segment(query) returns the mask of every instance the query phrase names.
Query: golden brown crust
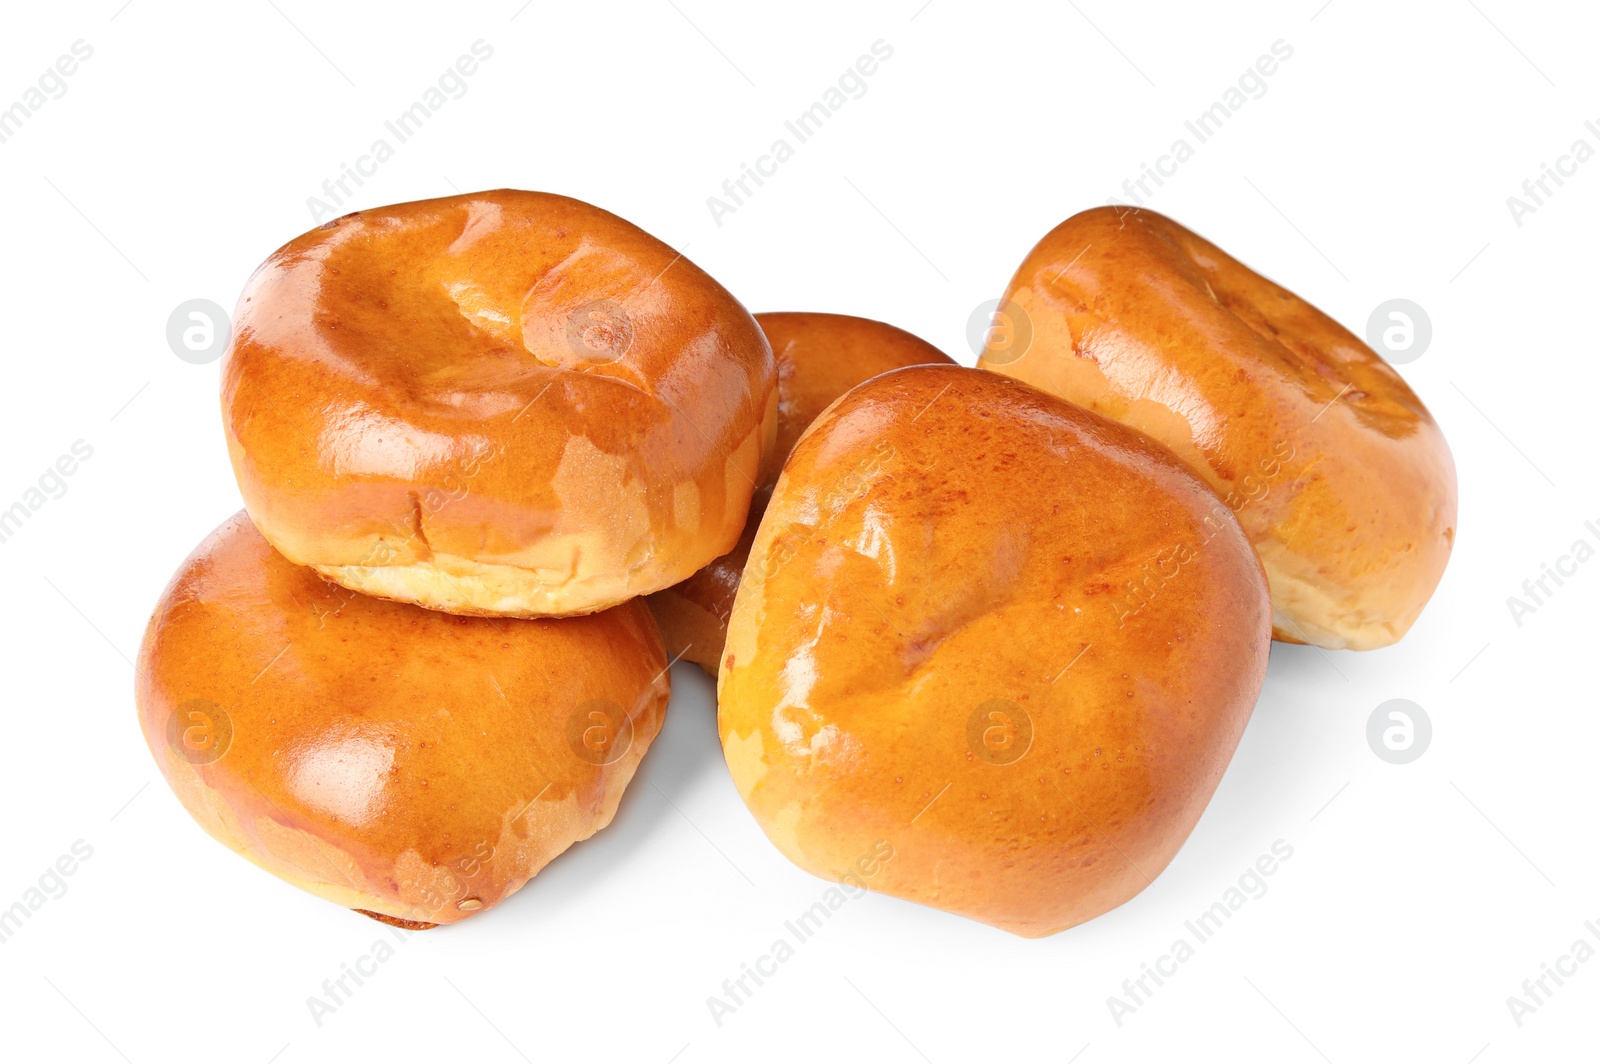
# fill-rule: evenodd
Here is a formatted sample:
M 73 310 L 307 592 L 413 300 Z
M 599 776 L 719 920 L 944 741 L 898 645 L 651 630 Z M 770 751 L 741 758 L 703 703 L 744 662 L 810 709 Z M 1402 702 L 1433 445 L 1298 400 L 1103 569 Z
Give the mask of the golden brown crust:
M 646 600 L 658 623 L 670 658 L 691 661 L 713 678 L 717 675 L 729 617 L 742 574 L 771 489 L 769 485 L 761 488 L 753 500 L 746 526 L 733 550 L 712 562 L 681 583 L 648 596 Z
M 141 725 L 160 770 L 190 813 L 214 837 L 268 871 L 320 896 L 393 922 L 450 923 L 495 906 L 562 851 L 608 824 L 631 776 L 660 727 L 669 692 L 664 649 L 650 613 L 638 601 L 580 619 L 527 621 L 453 616 L 352 593 L 280 557 L 241 512 L 214 532 L 179 569 L 153 614 L 141 651 L 135 685 Z
M 1270 606 L 1260 564 L 1234 518 L 1194 472 L 1149 438 L 1015 381 L 962 367 L 926 366 L 888 373 L 850 392 L 814 423 L 791 455 L 760 525 L 733 609 L 719 684 L 719 730 L 735 785 L 771 840 L 800 867 L 832 879 L 852 871 L 866 886 L 1031 936 L 1054 933 L 1129 900 L 1167 865 L 1201 814 L 1227 764 L 1260 690 L 1269 648 Z
M 577 200 L 533 192 L 495 191 L 372 209 L 329 222 L 280 248 L 254 273 L 241 298 L 223 374 L 222 403 L 228 445 L 247 508 L 268 539 L 290 559 L 367 593 L 460 613 L 529 616 L 592 612 L 681 580 L 734 545 L 744 523 L 762 452 L 775 428 L 775 374 L 769 346 L 753 319 L 728 292 L 673 249 L 622 219 Z
M 1140 209 L 1097 208 L 1072 217 L 1048 234 L 1027 256 L 1005 293 L 1031 326 L 1031 345 L 991 344 L 979 366 L 1016 377 L 1148 433 L 1194 466 L 1230 505 L 1261 555 L 1272 590 L 1276 638 L 1334 648 L 1370 649 L 1396 642 L 1416 620 L 1442 575 L 1453 543 L 1457 501 L 1455 470 L 1447 444 L 1424 405 L 1391 367 L 1340 324 L 1170 219 Z
M 884 372 L 913 365 L 952 364 L 950 357 L 915 335 L 880 321 L 838 314 L 799 312 L 768 312 L 755 317 L 769 341 L 777 362 L 777 445 L 764 457 L 758 495 L 753 501 L 744 531 L 733 550 L 710 563 L 686 580 L 649 597 L 661 629 L 670 655 L 694 662 L 715 678 L 733 600 L 766 500 L 784 462 L 802 433 L 829 404 L 858 384 Z
M 776 446 L 763 462 L 760 483 L 769 488 L 775 484 L 783 465 L 801 435 L 832 402 L 858 384 L 891 370 L 917 365 L 954 363 L 945 353 L 914 334 L 877 320 L 839 314 L 808 312 L 765 312 L 755 316 L 773 351 L 776 364 L 778 396 Z

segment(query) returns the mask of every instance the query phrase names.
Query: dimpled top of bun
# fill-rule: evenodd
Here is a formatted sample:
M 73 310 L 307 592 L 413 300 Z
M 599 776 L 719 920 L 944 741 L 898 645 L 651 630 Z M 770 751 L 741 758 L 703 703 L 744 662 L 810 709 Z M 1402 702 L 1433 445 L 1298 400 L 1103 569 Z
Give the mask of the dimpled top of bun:
M 956 366 L 924 366 L 886 373 L 850 391 L 810 426 L 790 456 L 756 535 L 732 613 L 719 683 L 719 731 L 735 785 L 771 840 L 800 867 L 1035 937 L 1068 928 L 1130 899 L 1167 865 L 1195 824 L 1223 773 L 1260 690 L 1269 648 L 1269 604 L 1260 563 L 1230 512 L 1190 468 L 1145 436 L 1018 382 Z
M 1427 409 L 1393 367 L 1333 319 L 1172 220 L 1145 210 L 1098 208 L 1072 217 L 1048 234 L 1027 256 L 1006 292 L 1018 322 L 986 350 L 980 365 L 1034 385 L 1134 427 L 1161 441 L 1200 472 L 1235 512 L 1262 558 L 1272 591 L 1276 638 L 1334 648 L 1369 649 L 1394 643 L 1413 625 L 1442 576 L 1453 544 L 1457 512 L 1457 478 L 1448 444 Z
M 223 373 L 222 404 L 229 450 L 248 511 L 271 543 L 291 559 L 356 590 L 457 613 L 528 616 L 588 613 L 679 581 L 735 545 L 775 423 L 775 376 L 770 348 L 751 316 L 726 290 L 672 248 L 619 217 L 578 200 L 542 193 L 501 190 L 377 208 L 339 218 L 294 240 L 269 257 L 244 288 Z

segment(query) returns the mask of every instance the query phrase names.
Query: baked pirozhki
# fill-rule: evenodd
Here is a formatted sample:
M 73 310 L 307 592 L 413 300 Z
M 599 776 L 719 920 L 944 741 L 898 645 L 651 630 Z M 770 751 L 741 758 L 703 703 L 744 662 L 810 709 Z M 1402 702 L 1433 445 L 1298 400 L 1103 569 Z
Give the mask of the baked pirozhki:
M 678 582 L 735 546 L 775 427 L 775 373 L 770 348 L 755 321 L 725 289 L 669 246 L 615 215 L 574 199 L 534 192 L 494 191 L 371 209 L 332 221 L 279 248 L 252 276 L 241 297 L 221 383 L 227 445 L 248 511 L 267 539 L 286 556 L 353 590 L 455 613 L 518 617 L 590 613 Z
M 1035 937 L 1077 925 L 1134 897 L 1168 864 L 1199 818 L 1224 772 L 1261 688 L 1270 644 L 1270 605 L 1261 564 L 1229 509 L 1188 465 L 1142 434 L 1014 380 L 957 366 L 926 366 L 888 372 L 850 391 L 811 424 L 789 457 L 758 530 L 734 605 L 719 680 L 719 732 L 739 792 L 772 842 L 799 867 Z
M 154 612 L 138 659 L 136 694 L 141 727 L 161 772 L 185 808 L 210 835 L 267 871 L 313 894 L 389 923 L 415 928 L 455 922 L 499 904 L 562 851 L 607 826 L 641 759 L 660 729 L 670 692 L 665 653 L 654 620 L 640 601 L 576 619 L 528 620 L 455 616 L 351 592 L 283 559 L 241 512 L 208 537 L 179 569 Z
M 831 313 L 777 312 L 755 315 L 770 343 L 777 363 L 777 444 L 763 462 L 759 485 L 744 531 L 733 550 L 710 563 L 688 579 L 648 598 L 661 626 L 669 656 L 686 658 L 715 678 L 726 634 L 729 613 L 764 507 L 783 464 L 802 432 L 831 402 L 856 385 L 888 370 L 923 364 L 951 364 L 952 360 L 937 348 L 909 332 L 875 320 Z
M 979 366 L 1032 384 L 1157 438 L 1200 472 L 1233 510 L 1260 554 L 1271 586 L 1276 638 L 1331 648 L 1370 649 L 1393 644 L 1413 625 L 1441 579 L 1454 541 L 1458 490 L 1450 449 L 1428 410 L 1394 369 L 1361 340 L 1309 303 L 1258 274 L 1181 225 L 1147 210 L 1104 207 L 1080 213 L 1053 229 L 1029 254 L 1008 287 L 1002 309 L 1012 328 L 993 332 Z

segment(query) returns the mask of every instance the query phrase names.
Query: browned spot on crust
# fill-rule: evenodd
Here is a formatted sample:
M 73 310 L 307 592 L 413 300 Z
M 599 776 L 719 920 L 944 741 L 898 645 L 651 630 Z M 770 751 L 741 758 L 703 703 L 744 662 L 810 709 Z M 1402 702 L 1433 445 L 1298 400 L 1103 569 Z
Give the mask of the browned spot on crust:
M 409 930 L 425 930 L 437 927 L 437 923 L 407 920 L 366 910 L 354 909 L 353 911 L 385 924 Z

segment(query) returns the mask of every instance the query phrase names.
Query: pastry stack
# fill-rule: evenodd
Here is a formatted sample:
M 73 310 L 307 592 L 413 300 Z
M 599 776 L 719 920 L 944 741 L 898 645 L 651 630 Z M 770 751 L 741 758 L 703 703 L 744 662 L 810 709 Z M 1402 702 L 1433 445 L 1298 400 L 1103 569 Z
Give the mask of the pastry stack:
M 198 546 L 161 596 L 141 647 L 136 694 L 143 732 L 169 785 L 206 832 L 271 873 L 337 904 L 408 929 L 451 923 L 496 906 L 564 850 L 608 825 L 667 711 L 670 664 L 682 657 L 717 678 L 720 740 L 737 790 L 773 843 L 799 867 L 1036 937 L 1076 925 L 1130 899 L 1169 863 L 1209 802 L 1260 692 L 1272 638 L 1363 650 L 1394 642 L 1413 624 L 1442 574 L 1455 531 L 1455 479 L 1448 449 L 1427 411 L 1389 366 L 1327 316 L 1164 217 L 1103 208 L 1063 222 L 1027 258 L 1000 306 L 1021 328 L 992 334 L 978 369 L 963 368 L 917 337 L 876 321 L 830 314 L 750 314 L 723 287 L 663 242 L 600 208 L 556 195 L 502 190 L 362 211 L 308 232 L 269 256 L 243 290 L 221 379 L 224 433 L 245 506 Z

